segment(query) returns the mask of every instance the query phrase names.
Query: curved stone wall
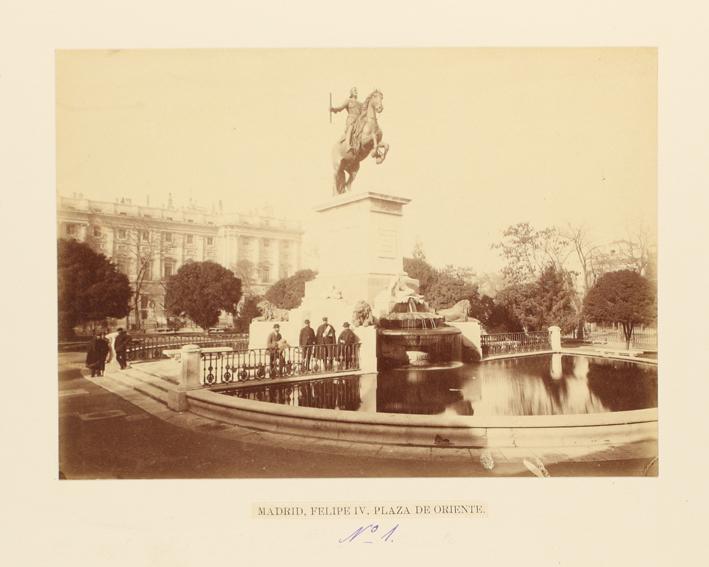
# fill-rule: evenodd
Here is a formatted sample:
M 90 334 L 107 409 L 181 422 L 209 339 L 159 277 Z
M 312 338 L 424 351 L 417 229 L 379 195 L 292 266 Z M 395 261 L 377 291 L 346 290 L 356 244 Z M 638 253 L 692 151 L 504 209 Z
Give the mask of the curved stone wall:
M 558 447 L 623 444 L 657 439 L 657 408 L 598 414 L 537 416 L 438 416 L 351 412 L 347 411 L 286 406 L 228 396 L 207 390 L 195 390 L 187 393 L 189 410 L 198 415 L 227 423 L 258 430 L 349 442 L 416 446 L 473 448 L 488 447 Z

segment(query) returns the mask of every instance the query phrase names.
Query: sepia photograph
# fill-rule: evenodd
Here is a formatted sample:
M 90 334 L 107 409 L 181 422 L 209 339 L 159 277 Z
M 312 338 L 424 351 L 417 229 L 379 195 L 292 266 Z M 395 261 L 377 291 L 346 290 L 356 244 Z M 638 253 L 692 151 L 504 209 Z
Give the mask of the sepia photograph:
M 658 365 L 656 293 L 657 51 L 651 48 L 408 49 L 58 50 L 56 56 L 59 405 L 59 475 L 62 479 L 422 476 L 657 476 Z

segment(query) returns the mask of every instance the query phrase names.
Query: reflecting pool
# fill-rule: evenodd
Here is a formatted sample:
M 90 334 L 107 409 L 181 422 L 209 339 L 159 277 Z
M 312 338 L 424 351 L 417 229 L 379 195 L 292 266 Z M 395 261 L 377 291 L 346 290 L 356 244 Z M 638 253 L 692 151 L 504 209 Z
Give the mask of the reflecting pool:
M 469 364 L 454 364 L 433 368 L 406 368 L 387 370 L 375 374 L 276 384 L 265 384 L 222 390 L 223 394 L 267 402 L 296 406 L 366 412 L 379 412 L 408 414 L 507 415 L 512 416 L 603 413 L 657 407 L 657 366 L 618 360 L 571 355 L 554 354 L 498 360 Z

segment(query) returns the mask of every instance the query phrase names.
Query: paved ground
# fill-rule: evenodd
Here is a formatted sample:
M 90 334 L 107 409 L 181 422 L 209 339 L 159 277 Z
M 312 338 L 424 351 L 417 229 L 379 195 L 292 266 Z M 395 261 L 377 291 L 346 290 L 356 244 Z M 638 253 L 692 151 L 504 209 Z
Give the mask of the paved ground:
M 102 379 L 88 380 L 82 372 L 81 354 L 64 353 L 59 356 L 59 475 L 67 479 L 127 478 L 189 478 L 356 477 L 533 476 L 524 461 L 535 463 L 537 457 L 531 450 L 515 449 L 490 452 L 496 466 L 488 471 L 481 464 L 481 451 L 462 449 L 402 449 L 386 447 L 376 450 L 356 444 L 345 445 L 249 431 L 187 415 L 174 414 L 156 401 L 135 401 L 149 412 L 100 386 Z M 576 458 L 547 461 L 543 463 L 551 476 L 616 476 L 657 474 L 657 460 L 639 455 L 654 453 L 646 448 L 629 447 L 624 449 L 629 458 L 610 458 L 604 453 L 579 452 Z

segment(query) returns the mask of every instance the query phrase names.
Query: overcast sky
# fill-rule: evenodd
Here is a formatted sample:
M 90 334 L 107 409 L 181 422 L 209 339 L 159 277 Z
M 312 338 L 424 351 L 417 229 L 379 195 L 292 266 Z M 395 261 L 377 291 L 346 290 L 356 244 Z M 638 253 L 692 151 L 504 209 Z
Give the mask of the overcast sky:
M 98 199 L 131 198 L 138 203 L 164 204 L 171 192 L 177 205 L 192 199 L 207 206 L 222 199 L 226 209 L 246 211 L 268 203 L 283 214 L 310 223 L 313 206 L 330 198 L 332 184 L 331 147 L 344 130 L 345 112 L 328 118 L 329 92 L 338 104 L 345 100 L 351 86 L 358 86 L 361 101 L 376 87 L 384 93 L 384 111 L 378 119 L 391 151 L 383 164 L 365 161 L 353 188 L 410 197 L 404 219 L 404 251 L 408 252 L 418 237 L 432 263 L 468 265 L 481 272 L 498 269 L 501 261 L 490 246 L 510 224 L 527 220 L 539 228 L 570 222 L 591 225 L 598 241 L 622 237 L 627 226 L 641 223 L 654 228 L 656 214 L 657 70 L 656 51 L 649 49 L 457 49 L 60 51 L 57 56 L 57 188 L 60 195 L 79 193 Z

